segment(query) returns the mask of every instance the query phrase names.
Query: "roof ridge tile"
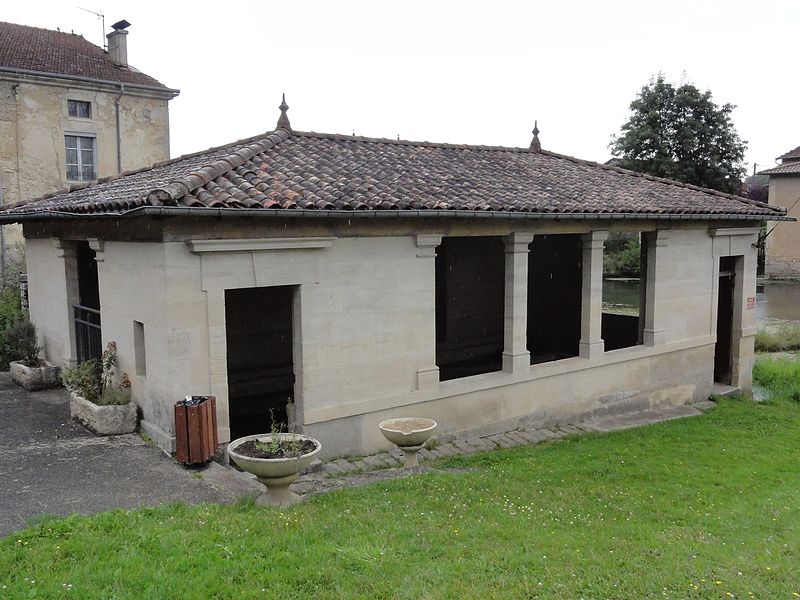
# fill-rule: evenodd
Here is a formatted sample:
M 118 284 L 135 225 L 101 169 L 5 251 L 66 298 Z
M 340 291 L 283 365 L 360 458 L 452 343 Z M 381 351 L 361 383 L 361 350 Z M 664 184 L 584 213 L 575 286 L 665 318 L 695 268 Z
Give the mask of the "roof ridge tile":
M 280 130 L 285 133 L 276 142 L 272 136 L 267 136 L 260 141 L 256 141 L 234 151 L 229 154 L 201 167 L 192 171 L 186 176 L 174 179 L 164 186 L 150 190 L 146 195 L 153 200 L 162 202 L 166 199 L 175 202 L 211 181 L 243 164 L 255 156 L 273 147 L 278 143 L 288 138 L 290 134 L 285 130 Z

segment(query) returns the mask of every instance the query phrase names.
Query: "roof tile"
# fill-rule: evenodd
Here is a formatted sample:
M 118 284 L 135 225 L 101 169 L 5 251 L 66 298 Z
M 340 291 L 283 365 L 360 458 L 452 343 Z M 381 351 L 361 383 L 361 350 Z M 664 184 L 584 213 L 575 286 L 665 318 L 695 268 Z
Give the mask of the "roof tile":
M 0 67 L 11 69 L 19 69 L 85 78 L 106 80 L 115 82 L 169 89 L 157 80 L 130 67 L 123 67 L 114 63 L 105 50 L 89 42 L 79 35 L 0 21 Z
M 6 216 L 24 220 L 38 213 L 95 214 L 121 214 L 142 205 L 223 208 L 234 214 L 240 208 L 269 209 L 408 211 L 493 211 L 502 213 L 688 215 L 738 215 L 751 217 L 782 217 L 782 210 L 755 201 L 548 152 L 514 148 L 437 144 L 280 130 L 182 158 L 72 191 L 67 191 L 6 209 Z

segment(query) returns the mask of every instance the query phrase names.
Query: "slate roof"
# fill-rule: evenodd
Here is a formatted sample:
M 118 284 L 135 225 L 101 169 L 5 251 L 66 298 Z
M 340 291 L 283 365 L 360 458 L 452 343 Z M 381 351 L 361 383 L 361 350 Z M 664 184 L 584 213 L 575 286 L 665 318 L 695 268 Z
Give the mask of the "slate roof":
M 260 136 L 161 163 L 144 170 L 103 180 L 82 188 L 59 192 L 29 203 L 8 207 L 0 216 L 2 221 L 65 217 L 134 215 L 182 212 L 223 216 L 261 213 L 305 215 L 369 213 L 426 216 L 451 214 L 457 216 L 555 216 L 571 218 L 630 216 L 644 218 L 782 218 L 784 210 L 742 198 L 548 152 L 514 148 L 439 144 L 279 130 Z
M 171 90 L 155 79 L 130 67 L 123 67 L 115 64 L 105 50 L 89 42 L 79 35 L 0 21 L 0 69 L 20 69 L 92 79 L 99 79 L 122 83 L 160 88 Z

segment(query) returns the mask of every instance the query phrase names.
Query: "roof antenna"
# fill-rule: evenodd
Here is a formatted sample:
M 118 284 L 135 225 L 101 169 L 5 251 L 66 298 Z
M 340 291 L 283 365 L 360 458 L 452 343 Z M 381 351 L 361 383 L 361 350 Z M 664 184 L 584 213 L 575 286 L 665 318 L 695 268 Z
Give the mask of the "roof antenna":
M 533 138 L 529 147 L 530 151 L 538 153 L 542 150 L 541 144 L 538 137 L 539 132 L 538 125 L 538 121 L 535 121 L 534 129 L 532 130 Z
M 287 114 L 289 107 L 286 103 L 285 98 L 285 92 L 282 96 L 282 101 L 279 108 L 281 112 L 279 119 L 277 123 L 277 128 L 282 128 L 287 130 L 291 132 L 292 130 Z
M 107 50 L 107 46 L 105 42 L 105 27 L 104 14 L 98 11 L 97 12 L 80 7 L 76 7 L 79 9 L 94 15 L 102 20 L 101 41 L 102 39 L 101 46 L 104 50 Z

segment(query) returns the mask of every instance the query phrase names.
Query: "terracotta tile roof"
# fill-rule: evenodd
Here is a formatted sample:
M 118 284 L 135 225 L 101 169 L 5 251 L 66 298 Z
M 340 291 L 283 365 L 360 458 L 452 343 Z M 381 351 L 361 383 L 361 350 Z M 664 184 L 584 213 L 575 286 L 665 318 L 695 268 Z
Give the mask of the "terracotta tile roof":
M 795 159 L 800 159 L 800 145 L 798 147 L 778 157 L 778 160 Z
M 107 52 L 78 35 L 0 21 L 0 67 L 7 69 L 20 69 L 92 79 L 97 79 L 169 89 L 157 80 L 132 68 L 117 66 L 109 57 Z
M 800 161 L 793 161 L 795 162 L 790 162 L 765 170 L 759 172 L 759 175 L 785 175 L 800 174 Z
M 29 203 L 6 208 L 2 221 L 85 215 L 167 212 L 175 207 L 204 215 L 210 207 L 225 215 L 241 214 L 246 209 L 261 211 L 293 211 L 297 214 L 326 211 L 399 211 L 404 214 L 446 214 L 527 215 L 599 216 L 624 215 L 648 217 L 670 215 L 675 218 L 782 218 L 783 210 L 742 198 L 551 153 L 514 148 L 437 144 L 277 130 L 271 133 L 162 163 L 141 171 L 103 180 L 85 187 L 57 193 Z

